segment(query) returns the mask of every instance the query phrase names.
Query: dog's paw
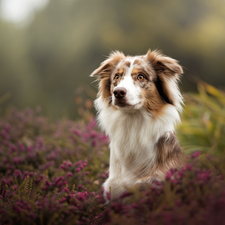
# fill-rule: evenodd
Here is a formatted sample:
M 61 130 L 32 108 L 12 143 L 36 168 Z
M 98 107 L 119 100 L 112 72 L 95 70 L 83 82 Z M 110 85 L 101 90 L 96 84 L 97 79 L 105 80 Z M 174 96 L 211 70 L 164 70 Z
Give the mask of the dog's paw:
M 117 179 L 109 178 L 108 178 L 103 185 L 104 191 L 104 197 L 106 201 L 108 201 L 112 199 L 114 199 L 118 197 L 127 190 L 126 187 L 122 181 Z
M 154 177 L 150 177 L 147 179 L 143 180 L 139 180 L 135 182 L 135 186 L 138 186 L 139 187 L 139 191 L 146 191 L 150 186 L 154 186 L 156 188 L 160 186 L 160 185 L 163 181 L 162 179 Z
M 110 185 L 111 185 L 110 179 L 107 179 L 103 185 L 102 185 L 104 190 L 103 195 L 106 202 L 110 201 L 111 199 L 111 189 L 112 189 Z

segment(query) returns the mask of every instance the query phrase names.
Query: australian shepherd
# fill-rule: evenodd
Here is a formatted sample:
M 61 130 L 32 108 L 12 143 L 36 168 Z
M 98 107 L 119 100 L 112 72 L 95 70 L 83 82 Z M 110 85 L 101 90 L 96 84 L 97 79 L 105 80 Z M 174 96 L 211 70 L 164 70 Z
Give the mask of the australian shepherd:
M 121 52 L 117 51 L 112 53 L 91 75 L 97 77 L 99 81 L 99 90 L 98 97 L 95 101 L 95 106 L 98 113 L 98 121 L 100 126 L 110 138 L 110 156 L 109 177 L 103 185 L 104 189 L 104 195 L 107 201 L 107 193 L 110 193 L 112 199 L 119 197 L 128 188 L 138 184 L 142 185 L 150 183 L 154 180 L 163 180 L 167 172 L 172 168 L 181 168 L 184 164 L 184 157 L 179 145 L 175 132 L 175 124 L 181 121 L 179 114 L 182 110 L 183 99 L 177 84 L 179 80 L 180 76 L 183 72 L 182 68 L 175 59 L 163 55 L 158 51 L 153 51 L 149 50 L 146 55 L 134 56 L 126 56 Z

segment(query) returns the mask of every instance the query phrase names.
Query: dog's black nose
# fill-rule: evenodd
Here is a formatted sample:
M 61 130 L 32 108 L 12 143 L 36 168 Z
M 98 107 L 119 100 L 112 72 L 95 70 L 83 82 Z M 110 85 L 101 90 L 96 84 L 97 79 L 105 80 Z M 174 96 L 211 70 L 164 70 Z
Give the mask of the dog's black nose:
M 120 87 L 116 88 L 113 92 L 114 96 L 118 99 L 121 99 L 125 97 L 127 92 L 127 90 L 126 89 L 122 87 Z

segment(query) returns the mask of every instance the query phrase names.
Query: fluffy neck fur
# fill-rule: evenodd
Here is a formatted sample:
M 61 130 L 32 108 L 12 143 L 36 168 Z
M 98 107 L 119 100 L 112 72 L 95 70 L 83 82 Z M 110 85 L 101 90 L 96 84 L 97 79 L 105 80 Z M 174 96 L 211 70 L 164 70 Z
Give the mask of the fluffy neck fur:
M 100 96 L 95 102 L 95 106 L 98 112 L 98 122 L 100 126 L 106 133 L 110 137 L 111 143 L 117 148 L 121 150 L 117 153 L 123 158 L 132 152 L 136 152 L 140 154 L 144 152 L 148 153 L 148 157 L 155 157 L 154 149 L 155 145 L 158 141 L 161 136 L 165 135 L 165 133 L 170 131 L 174 131 L 174 127 L 177 122 L 180 122 L 180 116 L 175 106 L 169 105 L 165 106 L 163 112 L 160 116 L 156 117 L 150 114 L 143 108 L 139 110 L 133 112 L 129 112 L 121 110 L 116 110 L 108 105 Z M 142 149 L 139 153 L 138 149 Z

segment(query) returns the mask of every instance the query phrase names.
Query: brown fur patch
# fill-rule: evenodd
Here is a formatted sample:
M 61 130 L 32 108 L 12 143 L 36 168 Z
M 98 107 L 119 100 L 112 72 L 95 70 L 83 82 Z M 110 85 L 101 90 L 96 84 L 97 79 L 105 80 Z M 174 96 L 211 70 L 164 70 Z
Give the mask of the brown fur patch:
M 141 65 L 142 63 L 142 61 L 138 59 L 134 59 L 136 60 L 132 63 L 135 65 L 136 64 L 137 65 Z
M 95 70 L 91 75 L 92 76 L 99 76 L 100 78 L 104 77 L 104 75 L 110 76 L 109 72 L 113 70 L 119 62 L 125 58 L 125 55 L 121 52 L 117 51 L 112 53 L 111 53 L 107 59 L 101 63 L 100 67 Z
M 100 96 L 101 95 L 103 99 L 108 101 L 110 104 L 111 98 L 111 94 L 109 90 L 110 90 L 111 83 L 109 78 L 108 77 L 104 77 L 106 78 L 102 78 L 100 81 L 99 86 L 99 91 L 98 95 Z
M 132 74 L 136 74 L 140 73 L 140 70 L 136 68 L 134 68 L 132 72 Z
M 167 171 L 171 168 L 182 168 L 180 167 L 184 166 L 184 156 L 182 152 L 177 138 L 174 132 L 169 132 L 169 137 L 167 140 L 167 135 L 162 136 L 158 141 L 157 145 L 158 153 L 158 157 L 157 164 L 158 162 L 158 167 L 162 167 L 161 170 Z
M 166 102 L 170 104 L 174 105 L 174 101 L 173 96 L 171 92 L 170 87 L 168 85 L 167 79 L 164 75 L 164 73 L 160 72 L 159 72 L 157 77 L 157 81 L 156 79 L 155 84 L 162 99 Z
M 121 79 L 121 77 L 117 80 L 112 80 L 110 90 L 111 95 L 113 95 L 113 92 L 114 88 L 118 85 Z
M 180 77 L 178 75 L 183 73 L 182 67 L 178 64 L 177 60 L 171 58 L 166 56 L 162 55 L 160 51 L 150 51 L 150 49 L 147 53 L 147 57 L 148 59 L 151 63 L 153 67 L 154 67 L 156 71 L 166 71 L 165 74 L 166 75 L 176 75 L 177 79 L 178 78 Z
M 144 90 L 142 90 L 140 98 L 145 100 L 144 101 L 143 105 L 146 109 L 147 111 L 156 116 L 159 116 L 162 112 L 163 107 L 167 104 L 162 100 L 154 83 L 152 82 L 148 82 L 142 84 Z
M 111 101 L 111 95 L 110 91 L 111 81 L 111 75 L 118 63 L 125 58 L 124 54 L 120 52 L 117 51 L 110 54 L 109 58 L 102 62 L 99 68 L 98 68 L 90 75 L 93 76 L 98 76 L 98 80 L 100 81 L 99 86 L 99 91 L 98 96 L 102 96 L 102 98 L 110 103 Z
M 125 66 L 130 67 L 131 63 L 128 61 L 126 61 L 125 64 Z
M 124 68 L 122 66 L 118 71 L 119 74 L 123 74 L 124 72 Z
M 148 176 L 144 175 L 146 172 L 145 166 L 143 166 L 143 172 L 141 180 L 146 180 L 150 178 L 160 179 L 164 179 L 166 174 L 170 169 L 174 168 L 181 169 L 185 164 L 185 157 L 180 148 L 180 146 L 176 136 L 174 132 L 170 132 L 169 138 L 168 139 L 166 134 L 159 139 L 156 145 L 157 149 L 157 159 L 155 164 L 148 173 Z M 140 173 L 142 173 L 141 170 Z
M 170 90 L 168 86 L 168 80 L 172 79 L 176 81 L 180 79 L 179 74 L 182 74 L 183 72 L 182 68 L 175 59 L 170 58 L 163 55 L 158 51 L 150 51 L 150 49 L 147 53 L 147 58 L 150 62 L 155 70 L 156 71 L 157 79 L 155 79 L 155 84 L 162 99 L 166 102 L 170 104 L 174 105 L 174 102 L 173 95 Z

